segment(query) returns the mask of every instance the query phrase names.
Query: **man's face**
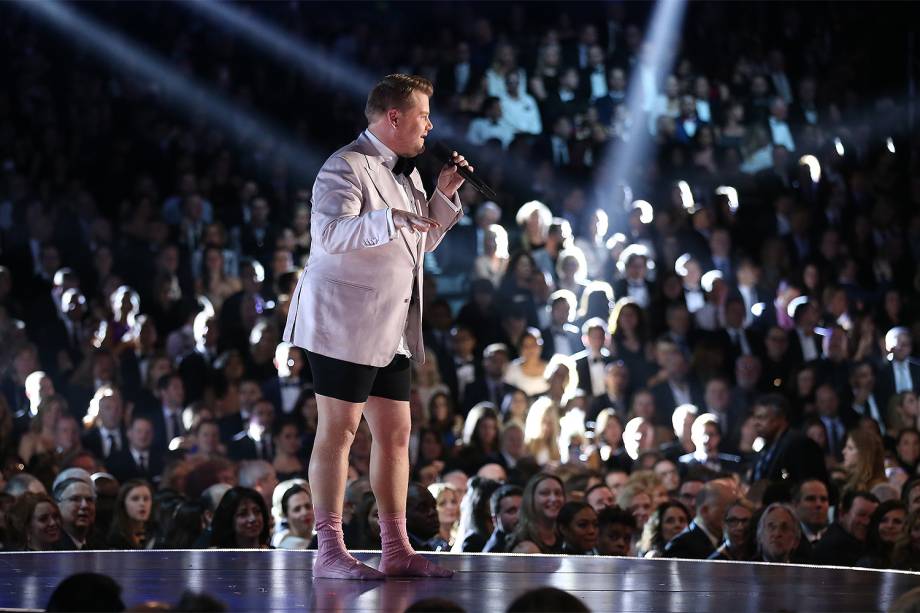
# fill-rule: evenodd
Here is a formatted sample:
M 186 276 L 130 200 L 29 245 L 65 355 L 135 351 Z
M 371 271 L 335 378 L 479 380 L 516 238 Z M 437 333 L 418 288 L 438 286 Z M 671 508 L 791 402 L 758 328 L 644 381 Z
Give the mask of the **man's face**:
M 503 498 L 499 504 L 499 513 L 497 518 L 496 526 L 508 535 L 515 529 L 518 522 L 522 496 L 512 495 Z
M 432 124 L 429 118 L 429 100 L 428 96 L 416 90 L 412 92 L 407 108 L 402 110 L 392 109 L 387 113 L 392 123 L 395 119 L 395 135 L 396 153 L 413 158 L 423 152 L 425 146 L 424 139 L 433 128 Z
M 714 411 L 723 412 L 727 409 L 730 399 L 730 395 L 728 387 L 725 382 L 719 379 L 713 379 L 707 385 L 705 391 L 705 400 L 707 408 Z
M 64 527 L 69 531 L 83 531 L 88 530 L 94 525 L 96 510 L 96 496 L 89 485 L 82 482 L 70 484 L 64 491 L 59 506 Z
M 99 405 L 99 415 L 103 426 L 107 429 L 112 430 L 116 429 L 120 426 L 122 417 L 122 409 L 120 397 L 116 394 L 100 398 Z
M 149 449 L 152 443 L 153 437 L 153 426 L 147 419 L 136 419 L 133 423 L 127 434 L 131 446 L 140 451 L 145 451 Z
M 519 458 L 523 456 L 525 452 L 524 443 L 524 432 L 519 428 L 509 428 L 502 433 L 502 447 L 504 452 L 514 458 Z
M 270 428 L 272 424 L 274 415 L 274 410 L 273 405 L 269 402 L 263 402 L 258 403 L 253 410 L 253 419 L 261 426 L 266 429 Z
M 781 426 L 781 420 L 774 415 L 771 408 L 763 405 L 759 405 L 754 407 L 753 420 L 754 430 L 758 436 L 770 441 L 776 436 Z
M 597 512 L 600 512 L 603 508 L 615 506 L 616 502 L 613 493 L 608 487 L 602 486 L 601 487 L 597 487 L 590 492 L 586 498 L 586 502 Z
M 239 387 L 239 396 L 240 404 L 242 408 L 250 409 L 261 397 L 261 388 L 253 381 L 243 381 Z
M 852 506 L 847 513 L 841 514 L 840 521 L 843 528 L 855 538 L 863 543 L 866 540 L 868 528 L 872 514 L 875 510 L 878 504 L 862 497 L 857 497 L 854 501 Z
M 678 499 L 687 507 L 690 512 L 691 516 L 695 515 L 695 503 L 697 495 L 704 485 L 703 481 L 687 481 L 681 485 L 678 495 Z
M 827 525 L 828 521 L 829 498 L 827 488 L 821 481 L 809 481 L 802 485 L 800 499 L 795 508 L 799 520 L 812 529 L 820 529 Z
M 485 358 L 483 363 L 485 372 L 492 378 L 499 378 L 503 376 L 508 362 L 508 355 L 503 351 L 496 351 Z
M 874 373 L 870 364 L 862 364 L 856 368 L 853 374 L 853 386 L 865 390 L 870 390 L 874 388 L 875 382 Z
M 894 359 L 898 361 L 903 361 L 912 353 L 912 340 L 910 334 L 902 333 L 897 336 L 896 344 L 892 351 Z
M 411 487 L 407 507 L 407 530 L 415 536 L 426 540 L 434 536 L 439 531 L 439 523 L 436 502 L 434 498 L 426 489 L 418 487 Z
M 785 560 L 797 546 L 799 540 L 796 535 L 795 520 L 787 511 L 781 508 L 774 508 L 764 520 L 760 544 L 765 556 L 769 560 Z
M 608 473 L 605 477 L 605 483 L 612 493 L 615 499 L 619 495 L 620 491 L 629 479 L 629 475 L 624 472 L 617 471 Z M 919 488 L 917 492 L 920 492 Z
M 592 351 L 596 353 L 601 351 L 600 350 L 604 347 L 606 339 L 605 331 L 601 328 L 591 328 L 583 339 L 583 343 Z
M 628 556 L 632 537 L 632 531 L 626 526 L 622 524 L 614 523 L 605 526 L 599 530 L 597 550 L 601 555 L 620 556 Z
M 164 391 L 164 402 L 169 406 L 175 408 L 181 407 L 184 403 L 185 395 L 184 386 L 180 377 L 173 377 L 170 381 L 168 386 Z
M 820 386 L 816 392 L 816 407 L 818 412 L 821 416 L 834 417 L 838 415 L 838 400 L 837 395 L 831 386 Z
M 569 322 L 570 306 L 567 300 L 562 299 L 555 301 L 552 305 L 551 310 L 552 320 L 555 325 L 560 325 Z
M 729 509 L 725 517 L 724 528 L 724 532 L 729 541 L 734 545 L 743 543 L 752 515 L 751 511 L 744 507 L 739 505 L 735 505 Z

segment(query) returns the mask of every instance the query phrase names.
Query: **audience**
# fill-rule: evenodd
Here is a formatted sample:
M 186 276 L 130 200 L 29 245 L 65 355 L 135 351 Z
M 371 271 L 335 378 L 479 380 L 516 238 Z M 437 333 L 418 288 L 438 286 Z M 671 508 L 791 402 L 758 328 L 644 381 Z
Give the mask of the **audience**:
M 825 7 L 788 6 L 791 23 L 819 23 L 789 39 L 766 33 L 745 4 L 725 8 L 745 49 L 704 29 L 684 31 L 674 64 L 659 81 L 647 78 L 629 38 L 648 9 L 637 5 L 610 17 L 563 11 L 551 25 L 529 16 L 414 53 L 404 44 L 364 45 L 336 18 L 296 24 L 383 75 L 399 69 L 435 77 L 434 109 L 449 118 L 465 155 L 487 172 L 498 197 L 486 203 L 468 184 L 460 191 L 467 215 L 426 260 L 424 338 L 430 359 L 413 378 L 413 463 L 406 530 L 418 548 L 789 561 L 920 569 L 918 433 L 920 264 L 920 197 L 916 141 L 879 126 L 905 124 L 903 103 L 838 74 L 858 53 L 861 23 L 840 7 L 829 8 L 835 28 L 826 29 Z M 227 131 L 207 113 L 192 120 L 79 55 L 34 45 L 31 14 L 12 4 L 5 48 L 11 75 L 30 95 L 0 95 L 0 144 L 5 160 L 0 197 L 0 482 L 5 483 L 0 536 L 10 550 L 207 547 L 314 548 L 315 532 L 307 470 L 317 421 L 313 377 L 300 350 L 280 341 L 297 274 L 309 259 L 311 169 L 297 168 L 278 144 Z M 323 158 L 362 127 L 364 101 L 316 94 L 311 80 L 290 81 L 216 38 L 186 44 L 202 23 L 194 16 L 165 32 L 169 8 L 157 5 L 145 13 L 174 63 L 220 78 L 220 90 L 234 99 L 253 100 Z M 352 448 L 343 522 L 349 547 L 380 548 L 376 501 L 368 490 L 370 435 L 362 424 Z M 654 151 L 617 185 L 606 182 L 605 159 L 633 134 L 649 139 Z M 649 104 L 629 109 L 625 91 L 641 80 Z M 330 121 L 306 121 L 290 99 L 307 99 L 310 112 Z M 422 157 L 419 170 L 430 191 L 435 163 Z M 80 79 L 57 79 L 41 65 L 54 65 Z M 595 26 L 595 43 L 583 44 L 577 32 Z M 775 53 L 782 53 L 788 67 L 776 78 Z M 471 17 L 487 15 L 485 5 L 471 5 Z

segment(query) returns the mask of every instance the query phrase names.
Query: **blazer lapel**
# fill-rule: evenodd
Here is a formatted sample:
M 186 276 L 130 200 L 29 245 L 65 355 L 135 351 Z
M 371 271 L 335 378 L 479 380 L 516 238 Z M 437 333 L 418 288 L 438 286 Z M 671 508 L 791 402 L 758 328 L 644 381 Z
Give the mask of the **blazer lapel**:
M 367 160 L 366 171 L 372 183 L 383 201 L 389 208 L 412 212 L 408 209 L 405 198 L 400 189 L 394 177 L 384 175 L 393 173 L 383 164 L 383 160 L 377 153 L 376 149 L 363 135 L 359 142 Z M 413 259 L 415 265 L 418 260 L 418 251 L 409 241 L 403 229 L 399 233 L 406 247 Z

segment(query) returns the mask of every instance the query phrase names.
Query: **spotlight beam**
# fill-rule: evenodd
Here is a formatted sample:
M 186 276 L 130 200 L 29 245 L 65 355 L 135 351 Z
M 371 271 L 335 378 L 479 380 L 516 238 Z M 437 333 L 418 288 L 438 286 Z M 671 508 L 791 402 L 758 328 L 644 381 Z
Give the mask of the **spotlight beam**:
M 229 102 L 206 87 L 178 73 L 170 66 L 135 43 L 84 16 L 56 0 L 31 1 L 19 0 L 20 5 L 89 50 L 100 59 L 130 77 L 141 77 L 150 81 L 158 87 L 165 100 L 184 112 L 203 113 L 229 132 L 249 143 L 270 141 L 299 176 L 312 176 L 324 161 L 314 152 L 289 140 L 285 131 L 266 119 Z
M 302 74 L 312 81 L 323 84 L 327 89 L 347 92 L 359 99 L 364 99 L 378 79 L 363 69 L 348 62 L 340 60 L 320 46 L 299 38 L 262 18 L 251 11 L 244 11 L 233 7 L 228 3 L 211 0 L 186 0 L 183 4 L 222 26 L 238 33 L 257 46 L 286 62 L 293 61 Z

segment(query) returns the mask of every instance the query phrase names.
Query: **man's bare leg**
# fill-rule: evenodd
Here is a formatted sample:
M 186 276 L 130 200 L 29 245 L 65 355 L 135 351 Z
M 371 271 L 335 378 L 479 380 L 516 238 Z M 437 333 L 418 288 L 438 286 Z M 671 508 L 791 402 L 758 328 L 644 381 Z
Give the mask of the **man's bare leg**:
M 390 576 L 451 577 L 453 572 L 435 565 L 413 551 L 409 542 L 406 527 L 406 504 L 409 475 L 408 447 L 411 425 L 409 402 L 399 401 L 373 396 L 368 399 L 364 414 L 373 436 L 370 467 L 370 480 L 377 501 L 381 532 L 382 556 L 379 570 Z
M 313 577 L 324 578 L 357 579 L 383 579 L 383 574 L 359 562 L 349 554 L 345 548 L 342 527 L 342 515 L 348 467 L 348 454 L 362 415 L 364 403 L 353 403 L 317 394 L 318 418 L 317 431 L 309 467 L 309 479 L 313 501 L 318 539 L 318 550 L 313 572 Z

